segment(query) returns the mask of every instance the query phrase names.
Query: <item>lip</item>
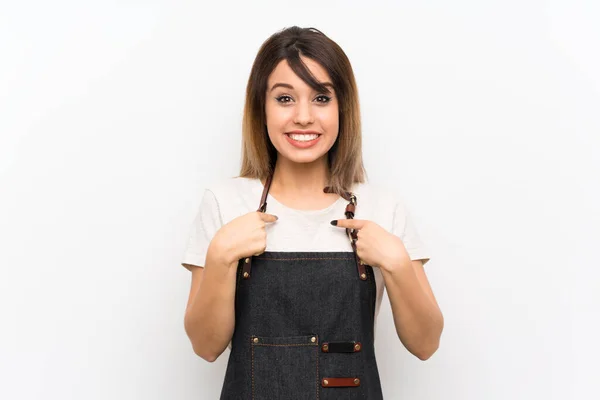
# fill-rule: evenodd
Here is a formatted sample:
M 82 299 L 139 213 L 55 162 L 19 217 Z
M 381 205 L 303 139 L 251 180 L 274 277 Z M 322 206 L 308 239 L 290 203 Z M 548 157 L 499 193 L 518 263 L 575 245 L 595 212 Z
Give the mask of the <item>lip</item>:
M 304 131 L 296 130 L 294 131 L 286 132 L 285 136 L 289 143 L 295 147 L 303 149 L 309 148 L 315 145 L 320 139 L 322 135 L 321 133 L 314 131 Z M 289 136 L 291 134 L 317 134 L 318 136 L 317 138 L 309 141 L 302 142 L 296 141 Z
M 321 135 L 321 133 L 317 131 L 311 130 L 293 130 L 295 131 L 286 132 L 286 134 L 316 134 Z

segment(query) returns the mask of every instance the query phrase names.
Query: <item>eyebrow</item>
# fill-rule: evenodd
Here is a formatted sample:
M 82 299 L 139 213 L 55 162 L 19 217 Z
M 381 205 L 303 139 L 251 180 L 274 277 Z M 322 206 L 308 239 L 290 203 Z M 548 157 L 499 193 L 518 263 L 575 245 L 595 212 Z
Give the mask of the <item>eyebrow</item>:
M 287 88 L 292 90 L 295 88 L 291 85 L 286 83 L 283 83 L 279 82 L 281 83 L 276 83 L 271 87 L 270 92 L 277 88 L 278 87 L 282 87 Z M 334 85 L 330 82 L 326 82 L 322 83 L 322 85 L 330 87 L 332 89 L 334 89 Z

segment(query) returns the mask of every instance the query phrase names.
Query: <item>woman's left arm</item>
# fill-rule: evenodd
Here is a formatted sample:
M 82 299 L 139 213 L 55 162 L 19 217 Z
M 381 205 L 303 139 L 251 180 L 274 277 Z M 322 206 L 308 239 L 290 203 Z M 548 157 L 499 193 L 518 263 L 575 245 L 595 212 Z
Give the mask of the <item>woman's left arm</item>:
M 433 355 L 439 346 L 440 339 L 444 323 L 444 319 L 425 273 L 422 260 L 411 260 L 401 239 L 372 221 L 352 219 L 340 219 L 331 222 L 336 226 L 358 230 L 356 244 L 358 256 L 365 264 L 380 268 L 384 279 L 394 318 L 395 327 L 399 338 L 408 351 L 422 360 L 426 360 Z
M 395 327 L 400 340 L 409 351 L 421 360 L 426 360 L 433 355 L 438 348 L 444 322 L 443 316 L 435 298 L 424 271 L 421 259 L 408 262 L 392 263 L 380 267 L 383 275 L 394 318 Z

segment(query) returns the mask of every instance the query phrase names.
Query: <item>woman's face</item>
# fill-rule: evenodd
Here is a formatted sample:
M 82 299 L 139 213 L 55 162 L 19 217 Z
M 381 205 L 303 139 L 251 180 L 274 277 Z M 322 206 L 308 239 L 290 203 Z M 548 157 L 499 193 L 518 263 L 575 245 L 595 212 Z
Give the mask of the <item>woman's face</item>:
M 329 76 L 325 69 L 315 61 L 305 57 L 301 58 L 318 81 L 327 85 L 331 92 L 330 94 L 316 92 L 293 72 L 286 60 L 282 60 L 276 67 L 268 78 L 265 109 L 268 134 L 271 141 L 281 157 L 297 163 L 309 163 L 317 160 L 326 155 L 337 139 L 339 129 L 338 102 Z

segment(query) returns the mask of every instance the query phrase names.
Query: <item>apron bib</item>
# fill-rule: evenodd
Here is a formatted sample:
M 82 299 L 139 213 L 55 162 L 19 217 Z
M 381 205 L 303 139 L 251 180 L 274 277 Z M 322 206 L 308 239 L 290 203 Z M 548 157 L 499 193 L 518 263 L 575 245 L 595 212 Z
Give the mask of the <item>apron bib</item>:
M 240 260 L 237 273 L 235 303 L 235 325 L 231 348 L 220 400 L 305 400 L 362 399 L 377 400 L 383 398 L 374 350 L 374 320 L 376 296 L 376 286 L 372 267 L 362 263 L 356 253 L 356 232 L 346 230 L 354 251 L 346 252 L 270 252 Z M 346 218 L 353 218 L 356 202 L 354 195 L 348 192 L 344 197 L 350 201 L 346 209 Z M 266 200 L 272 177 L 268 176 L 258 211 L 266 212 Z

